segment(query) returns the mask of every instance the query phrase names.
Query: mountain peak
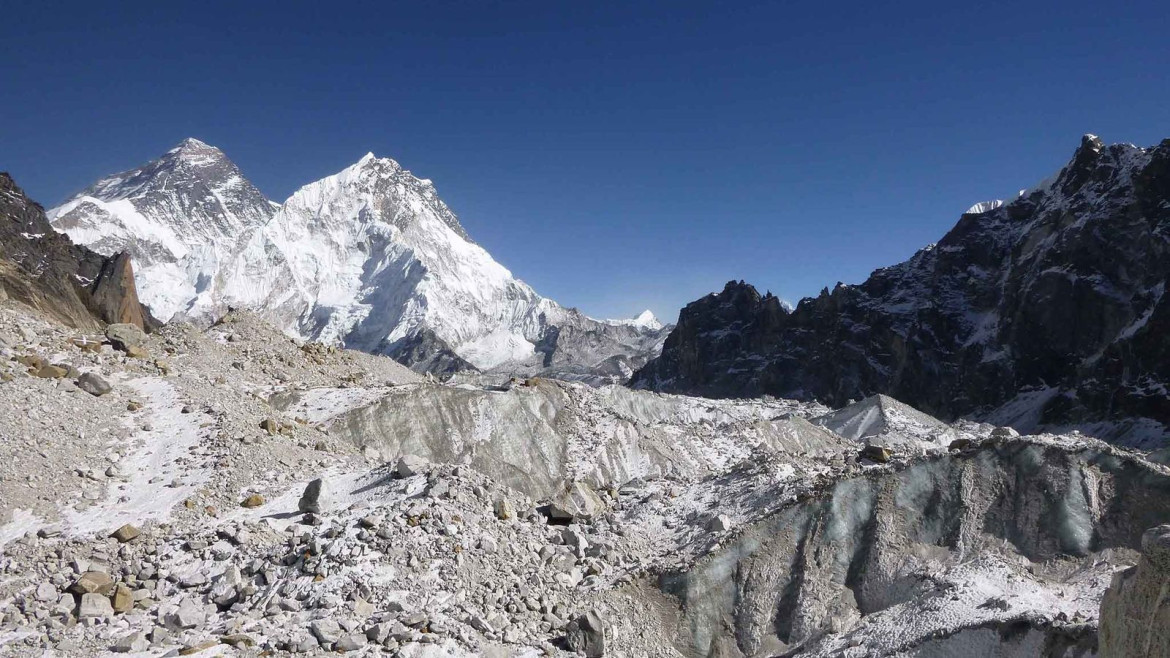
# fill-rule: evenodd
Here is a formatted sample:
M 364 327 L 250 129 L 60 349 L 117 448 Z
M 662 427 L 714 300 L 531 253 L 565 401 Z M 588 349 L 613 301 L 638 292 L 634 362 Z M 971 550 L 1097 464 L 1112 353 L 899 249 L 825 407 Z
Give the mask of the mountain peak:
M 177 313 L 188 310 L 203 292 L 209 299 L 221 282 L 215 281 L 222 263 L 230 262 L 242 245 L 239 237 L 268 222 L 275 208 L 220 149 L 189 137 L 157 158 L 132 169 L 103 178 L 48 213 L 54 227 L 106 257 L 127 250 L 133 259 L 141 298 L 155 316 L 166 322 Z
M 648 308 L 633 318 L 629 318 L 604 321 L 608 324 L 622 326 L 626 326 L 653 331 L 660 329 L 664 326 Z
M 173 150 L 183 150 L 196 149 L 215 148 L 196 138 L 188 137 L 180 142 Z
M 635 326 L 653 329 L 658 329 L 663 326 L 656 316 L 648 309 L 647 309 L 632 319 L 631 323 Z
M 379 158 L 372 152 L 368 152 L 357 161 L 339 172 L 333 177 L 347 183 L 352 183 L 364 180 L 372 180 L 385 175 L 394 175 L 403 170 L 398 162 L 390 158 Z M 329 176 L 322 180 L 330 180 Z
M 162 160 L 173 160 L 179 163 L 203 167 L 218 165 L 228 162 L 227 156 L 218 148 L 194 138 L 186 138 L 163 156 Z

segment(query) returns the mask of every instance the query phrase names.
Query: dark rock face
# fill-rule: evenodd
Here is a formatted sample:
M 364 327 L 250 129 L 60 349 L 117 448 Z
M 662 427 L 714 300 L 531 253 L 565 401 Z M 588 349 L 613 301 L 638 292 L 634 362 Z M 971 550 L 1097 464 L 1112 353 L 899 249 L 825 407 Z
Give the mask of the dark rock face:
M 1086 135 L 1071 161 L 1056 177 L 1002 206 L 972 208 L 939 243 L 921 250 L 905 263 L 878 270 L 860 286 L 839 285 L 786 311 L 775 297 L 763 295 L 741 281 L 686 306 L 660 357 L 634 375 L 634 387 L 721 397 L 770 395 L 819 400 L 833 406 L 881 392 L 942 418 L 979 414 L 1021 428 L 1142 418 L 1170 424 L 1170 299 L 1163 299 L 1170 267 L 1170 139 L 1148 150 L 1130 145 L 1105 146 L 1095 137 Z
M 370 351 L 386 355 L 418 372 L 445 375 L 463 371 L 475 371 L 474 366 L 455 353 L 444 341 L 428 329 L 423 329 L 388 346 L 384 346 Z
M 69 238 L 53 230 L 46 218 L 42 207 L 28 198 L 7 173 L 0 173 L 0 287 L 9 297 L 36 309 L 70 326 L 91 330 L 107 323 L 132 323 L 146 330 L 156 325 L 138 301 L 130 259 L 125 253 L 106 258 L 84 247 L 73 244 Z

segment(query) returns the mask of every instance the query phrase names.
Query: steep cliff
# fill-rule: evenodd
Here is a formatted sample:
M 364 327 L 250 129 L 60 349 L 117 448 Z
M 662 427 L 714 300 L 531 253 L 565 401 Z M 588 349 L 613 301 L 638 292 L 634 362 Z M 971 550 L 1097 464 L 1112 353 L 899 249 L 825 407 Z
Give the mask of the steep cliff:
M 147 329 L 153 328 L 153 321 L 138 301 L 132 265 L 126 253 L 104 257 L 84 247 L 73 244 L 69 238 L 52 230 L 42 207 L 28 198 L 7 173 L 0 173 L 0 292 L 61 322 L 78 328 L 93 329 L 105 323 L 131 323 Z

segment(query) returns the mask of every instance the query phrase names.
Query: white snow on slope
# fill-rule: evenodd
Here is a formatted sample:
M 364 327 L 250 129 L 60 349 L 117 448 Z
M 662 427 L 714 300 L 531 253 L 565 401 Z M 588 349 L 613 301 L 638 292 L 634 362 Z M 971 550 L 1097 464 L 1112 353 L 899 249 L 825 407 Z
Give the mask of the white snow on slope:
M 971 206 L 964 214 L 979 214 L 1000 208 L 1005 204 L 1003 200 L 996 199 L 977 203 Z
M 189 449 L 205 439 L 205 431 L 200 428 L 200 414 L 182 414 L 183 401 L 173 385 L 160 378 L 142 378 L 126 382 L 145 401 L 144 413 L 130 420 L 139 426 L 135 437 L 141 445 L 117 465 L 123 474 L 121 481 L 113 480 L 105 500 L 82 511 L 67 507 L 62 514 L 68 532 L 78 534 L 109 532 L 128 522 L 140 527 L 148 520 L 163 521 L 169 517 L 170 511 L 193 493 L 211 475 L 207 469 L 184 470 L 180 461 L 189 457 Z M 148 421 L 152 429 L 148 432 L 141 427 Z

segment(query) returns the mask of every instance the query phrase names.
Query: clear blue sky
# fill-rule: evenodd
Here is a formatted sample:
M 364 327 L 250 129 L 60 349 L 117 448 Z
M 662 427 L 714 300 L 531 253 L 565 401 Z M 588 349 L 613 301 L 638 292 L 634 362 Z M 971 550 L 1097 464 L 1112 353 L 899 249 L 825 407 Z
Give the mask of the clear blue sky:
M 266 194 L 279 202 L 301 185 L 335 172 L 373 150 L 432 180 L 476 240 L 541 293 L 597 316 L 629 316 L 646 307 L 673 321 L 680 306 L 739 277 L 793 300 L 840 281 L 859 282 L 874 268 L 898 262 L 942 235 L 971 203 L 1008 194 L 1041 180 L 1066 162 L 1084 132 L 1148 146 L 1170 135 L 1170 10 L 1165 2 L 946 3 L 733 2 L 729 3 L 161 2 L 8 2 L 0 17 L 0 162 L 34 197 L 51 206 L 101 176 L 150 160 L 189 135 L 222 147 Z

